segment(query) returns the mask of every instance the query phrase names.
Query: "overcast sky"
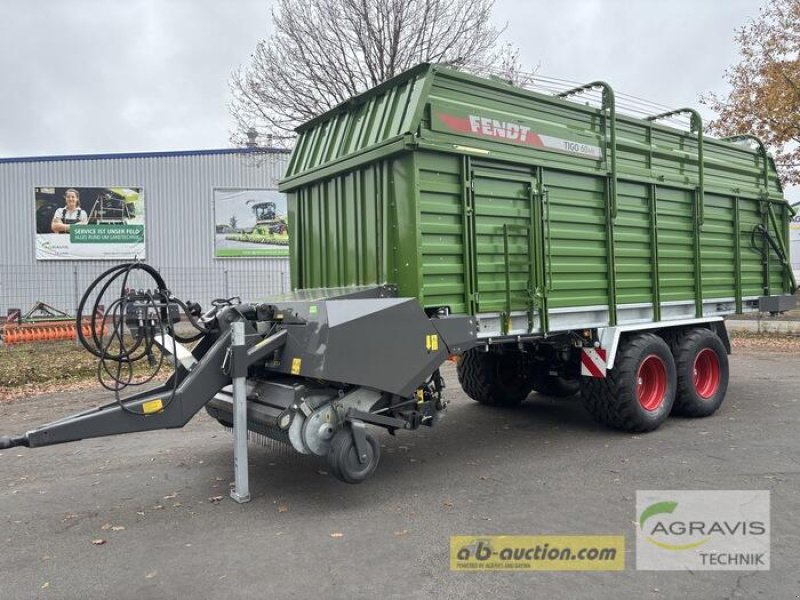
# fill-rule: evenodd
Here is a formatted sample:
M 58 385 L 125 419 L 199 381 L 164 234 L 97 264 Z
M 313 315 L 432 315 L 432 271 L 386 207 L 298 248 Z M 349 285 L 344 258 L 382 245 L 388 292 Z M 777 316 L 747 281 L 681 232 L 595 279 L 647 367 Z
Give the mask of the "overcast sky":
M 229 75 L 238 65 L 246 63 L 258 40 L 270 34 L 270 0 L 0 0 L 0 116 L 0 156 L 13 156 L 194 149 L 227 147 L 232 122 L 227 111 Z M 618 90 L 671 106 L 698 106 L 698 95 L 709 90 L 724 91 L 723 70 L 737 60 L 733 31 L 756 15 L 762 0 L 497 0 L 494 19 L 498 25 L 508 24 L 503 38 L 519 47 L 523 64 L 548 76 L 581 81 L 604 79 Z

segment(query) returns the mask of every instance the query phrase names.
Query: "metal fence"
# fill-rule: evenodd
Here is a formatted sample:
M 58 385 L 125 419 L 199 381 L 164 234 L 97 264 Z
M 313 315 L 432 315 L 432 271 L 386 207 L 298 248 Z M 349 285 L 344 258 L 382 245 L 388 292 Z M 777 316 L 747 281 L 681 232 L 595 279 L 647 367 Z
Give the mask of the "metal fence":
M 179 298 L 200 303 L 206 309 L 214 298 L 238 296 L 245 302 L 257 301 L 272 295 L 287 292 L 290 288 L 288 260 L 272 260 L 242 266 L 221 264 L 212 268 L 182 268 L 176 267 L 160 268 L 154 264 L 163 277 L 169 289 Z M 81 297 L 95 278 L 115 263 L 50 263 L 34 267 L 18 265 L 0 265 L 0 320 L 5 317 L 9 309 L 20 309 L 24 315 L 36 302 L 43 302 L 71 315 L 75 314 Z M 143 279 L 135 279 L 129 282 L 129 287 L 152 287 L 152 283 Z M 115 292 L 111 290 L 108 297 Z

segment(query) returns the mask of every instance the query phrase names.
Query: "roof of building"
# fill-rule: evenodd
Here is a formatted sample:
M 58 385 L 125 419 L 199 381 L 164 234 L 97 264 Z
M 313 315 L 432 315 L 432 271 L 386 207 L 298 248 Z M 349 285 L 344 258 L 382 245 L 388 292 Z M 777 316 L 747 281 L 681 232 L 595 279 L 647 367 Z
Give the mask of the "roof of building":
M 237 148 L 209 149 L 178 151 L 144 152 L 116 153 L 71 155 L 29 156 L 0 158 L 0 164 L 9 163 L 48 162 L 59 161 L 88 160 L 116 160 L 125 159 L 179 157 L 230 154 L 288 154 L 291 150 L 280 148 L 258 147 L 241 147 Z

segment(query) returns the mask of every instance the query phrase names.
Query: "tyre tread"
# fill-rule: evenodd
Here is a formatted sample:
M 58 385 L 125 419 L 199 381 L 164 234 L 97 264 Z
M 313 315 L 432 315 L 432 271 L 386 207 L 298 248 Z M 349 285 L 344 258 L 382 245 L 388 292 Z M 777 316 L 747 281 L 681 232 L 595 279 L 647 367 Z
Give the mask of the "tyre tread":
M 690 418 L 698 418 L 708 416 L 717 410 L 722 403 L 721 399 L 710 413 L 708 405 L 704 405 L 693 398 L 694 384 L 693 380 L 689 381 L 681 375 L 692 372 L 695 352 L 691 351 L 697 343 L 702 343 L 703 339 L 713 338 L 718 340 L 724 352 L 724 346 L 718 336 L 707 328 L 694 328 L 682 331 L 673 337 L 671 347 L 676 363 L 676 371 L 678 375 L 678 384 L 675 402 L 673 408 L 673 414 Z M 726 367 L 723 374 L 726 390 L 728 372 Z
M 458 364 L 457 373 L 459 382 L 463 390 L 471 399 L 488 406 L 508 407 L 517 405 L 527 397 L 528 393 L 513 395 L 504 390 L 497 380 L 494 361 L 497 357 L 471 350 L 463 354 Z
M 581 394 L 585 407 L 596 420 L 610 427 L 630 432 L 644 432 L 654 430 L 660 423 L 655 424 L 643 421 L 636 410 L 639 401 L 632 393 L 631 386 L 627 385 L 628 381 L 636 377 L 635 370 L 639 363 L 631 358 L 641 354 L 646 346 L 657 341 L 664 342 L 653 333 L 642 333 L 631 338 L 619 349 L 614 368 L 608 371 L 605 378 L 581 377 Z

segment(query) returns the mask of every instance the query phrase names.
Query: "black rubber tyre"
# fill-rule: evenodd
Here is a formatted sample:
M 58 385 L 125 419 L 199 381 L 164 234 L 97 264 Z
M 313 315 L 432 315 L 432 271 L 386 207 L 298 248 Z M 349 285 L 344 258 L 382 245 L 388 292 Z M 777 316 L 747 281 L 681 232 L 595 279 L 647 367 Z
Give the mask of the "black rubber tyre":
M 463 354 L 458 363 L 457 372 L 460 385 L 466 394 L 475 401 L 485 405 L 504 407 L 514 406 L 525 400 L 532 390 L 532 379 L 526 356 L 520 352 L 510 352 L 502 354 L 470 350 Z
M 368 429 L 365 433 L 367 444 L 367 461 L 364 465 L 359 462 L 352 433 L 349 428 L 343 428 L 338 431 L 332 439 L 330 448 L 327 457 L 332 475 L 343 482 L 353 484 L 360 483 L 365 480 L 376 470 L 380 457 L 380 446 L 377 440 Z
M 696 418 L 710 416 L 718 410 L 726 395 L 729 378 L 729 366 L 727 353 L 721 339 L 713 332 L 703 327 L 685 331 L 673 337 L 671 345 L 676 364 L 677 380 L 676 398 L 672 411 L 674 415 Z
M 549 374 L 547 365 L 539 363 L 533 368 L 532 385 L 533 390 L 538 393 L 547 396 L 561 398 L 573 396 L 580 391 L 580 380 Z
M 666 420 L 672 410 L 677 386 L 675 361 L 669 347 L 663 339 L 651 333 L 642 333 L 622 340 L 616 358 L 614 368 L 607 372 L 607 378 L 580 377 L 581 395 L 587 409 L 596 420 L 612 428 L 630 432 L 643 432 L 655 430 Z

